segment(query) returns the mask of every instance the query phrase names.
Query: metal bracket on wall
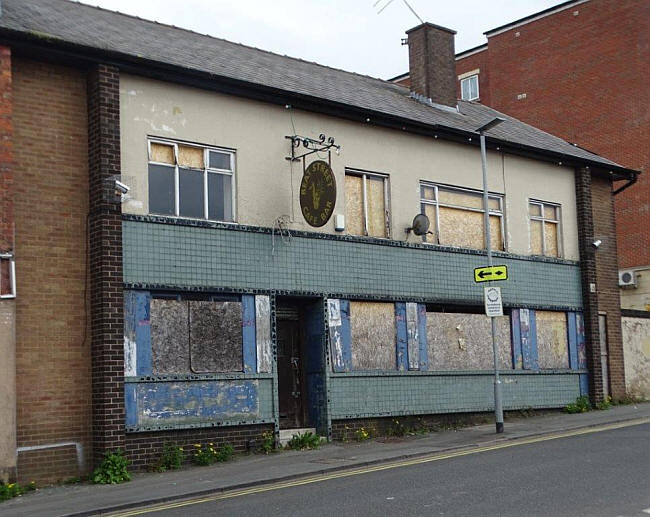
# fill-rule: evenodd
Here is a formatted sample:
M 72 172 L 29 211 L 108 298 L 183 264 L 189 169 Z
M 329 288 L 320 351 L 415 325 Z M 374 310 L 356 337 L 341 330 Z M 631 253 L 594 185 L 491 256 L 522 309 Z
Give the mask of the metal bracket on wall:
M 341 147 L 340 145 L 336 145 L 334 137 L 327 138 L 325 134 L 321 133 L 318 140 L 298 135 L 285 136 L 285 138 L 291 140 L 291 155 L 285 157 L 286 160 L 293 161 L 298 161 L 303 158 L 314 153 L 329 151 L 334 148 L 337 155 L 340 153 Z M 299 149 L 301 145 L 307 150 L 301 154 L 297 154 L 297 149 Z
M 11 299 L 16 298 L 15 262 L 13 253 L 4 253 L 0 255 L 0 299 Z M 9 287 L 7 290 L 3 285 L 3 278 L 8 277 Z

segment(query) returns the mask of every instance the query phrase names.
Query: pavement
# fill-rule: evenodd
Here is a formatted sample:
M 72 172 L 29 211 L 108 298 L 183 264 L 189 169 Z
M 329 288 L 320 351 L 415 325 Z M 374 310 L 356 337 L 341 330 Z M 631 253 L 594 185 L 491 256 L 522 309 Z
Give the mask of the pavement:
M 571 415 L 559 412 L 537 416 L 506 419 L 504 434 L 496 435 L 493 423 L 400 438 L 378 439 L 361 442 L 327 444 L 313 451 L 284 451 L 267 455 L 260 454 L 240 455 L 233 461 L 208 467 L 189 466 L 181 470 L 162 473 L 135 473 L 131 482 L 118 485 L 95 485 L 84 483 L 43 488 L 0 504 L 0 517 L 27 517 L 92 516 L 135 507 L 245 488 L 348 469 L 373 465 L 449 451 L 492 445 L 514 440 L 565 432 L 608 424 L 645 419 L 650 422 L 650 402 L 634 405 L 614 407 L 610 410 Z

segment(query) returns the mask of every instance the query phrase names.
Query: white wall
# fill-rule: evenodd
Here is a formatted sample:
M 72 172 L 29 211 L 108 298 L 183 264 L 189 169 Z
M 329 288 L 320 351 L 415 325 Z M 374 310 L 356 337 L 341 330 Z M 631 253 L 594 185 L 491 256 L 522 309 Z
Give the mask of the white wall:
M 298 194 L 303 164 L 286 161 L 290 142 L 283 137 L 295 133 L 315 138 L 321 133 L 334 137 L 343 148 L 339 157 L 332 153 L 332 164 L 336 177 L 338 189 L 335 213 L 345 214 L 344 171 L 347 167 L 390 174 L 392 238 L 405 239 L 404 230 L 419 211 L 419 180 L 425 180 L 478 189 L 482 188 L 480 156 L 478 148 L 306 112 L 124 74 L 121 80 L 122 174 L 131 186 L 131 199 L 122 207 L 126 213 L 148 214 L 147 175 L 147 136 L 184 140 L 195 143 L 233 148 L 237 154 L 236 189 L 237 223 L 271 227 L 277 217 L 288 215 L 294 229 L 312 230 L 300 213 Z M 489 189 L 506 195 L 506 220 L 509 252 L 530 254 L 527 201 L 529 197 L 562 204 L 564 258 L 578 260 L 576 210 L 573 169 L 489 151 L 488 156 Z M 319 231 L 334 232 L 333 218 Z

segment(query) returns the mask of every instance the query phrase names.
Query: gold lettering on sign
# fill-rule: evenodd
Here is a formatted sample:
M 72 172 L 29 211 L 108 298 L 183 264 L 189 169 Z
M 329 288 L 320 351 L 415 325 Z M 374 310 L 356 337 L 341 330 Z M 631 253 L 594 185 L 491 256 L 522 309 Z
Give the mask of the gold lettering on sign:
M 306 169 L 303 176 L 300 188 L 300 197 L 301 211 L 308 224 L 315 227 L 320 227 L 327 223 L 333 212 L 336 201 L 336 181 L 332 170 L 328 163 L 318 160 L 310 164 Z

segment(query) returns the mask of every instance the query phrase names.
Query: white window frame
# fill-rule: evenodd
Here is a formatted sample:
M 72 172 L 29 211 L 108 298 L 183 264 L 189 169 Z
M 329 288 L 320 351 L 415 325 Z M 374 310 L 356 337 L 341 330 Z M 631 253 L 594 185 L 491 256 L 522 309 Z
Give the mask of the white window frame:
M 479 74 L 474 74 L 464 78 L 460 80 L 461 86 L 461 99 L 468 101 L 478 100 L 480 98 L 479 83 Z M 476 96 L 471 96 L 472 90 L 472 86 L 470 82 L 475 81 L 476 87 Z M 468 86 L 468 96 L 467 99 L 464 95 L 464 86 L 466 83 Z
M 547 255 L 545 231 L 545 223 L 552 223 L 557 225 L 557 229 L 556 233 L 557 237 L 557 249 L 558 251 L 557 258 L 563 258 L 563 252 L 562 221 L 562 215 L 561 204 L 529 198 L 528 203 L 528 212 L 530 221 L 538 221 L 542 222 L 542 256 L 550 256 L 552 255 Z M 549 219 L 545 217 L 545 207 L 554 207 L 556 218 L 554 219 Z M 540 207 L 540 212 L 541 216 L 535 216 L 530 214 L 530 205 L 536 205 Z M 531 225 L 529 232 L 531 251 L 532 253 L 532 227 Z
M 367 177 L 371 177 L 380 179 L 383 181 L 384 191 L 384 221 L 386 232 L 386 237 L 372 237 L 379 238 L 391 238 L 391 219 L 389 178 L 389 174 L 366 171 L 358 169 L 346 168 L 345 171 L 345 175 L 356 176 L 362 178 L 362 184 L 363 194 L 362 198 L 363 204 L 363 226 L 364 236 L 369 236 L 368 225 L 367 192 L 366 181 Z
M 147 149 L 148 165 L 157 165 L 171 167 L 172 165 L 168 163 L 158 162 L 151 160 L 151 143 L 172 146 L 174 151 L 174 216 L 189 219 L 197 219 L 180 215 L 180 198 L 178 152 L 178 146 L 193 147 L 203 150 L 203 159 L 204 167 L 201 169 L 187 167 L 193 170 L 203 170 L 203 196 L 204 194 L 203 207 L 204 217 L 198 220 L 211 220 L 221 222 L 236 222 L 237 218 L 236 205 L 236 178 L 235 174 L 236 170 L 236 151 L 232 149 L 221 147 L 203 145 L 177 140 L 162 139 L 153 137 L 149 137 L 147 141 Z M 208 174 L 217 174 L 226 175 L 231 177 L 231 194 L 232 220 L 219 220 L 209 219 L 208 190 Z M 209 166 L 209 155 L 210 151 L 214 151 L 230 155 L 230 170 L 217 168 Z
M 484 214 L 484 208 L 475 208 L 439 202 L 439 189 L 451 192 L 467 193 L 479 196 L 483 195 L 482 191 L 478 190 L 430 182 L 422 179 L 419 183 L 420 189 L 420 205 L 421 213 L 425 214 L 425 209 L 424 205 L 430 205 L 435 207 L 435 233 L 434 231 L 435 244 L 440 244 L 440 219 L 439 208 L 444 207 L 451 208 Z M 488 193 L 488 198 L 497 200 L 499 204 L 499 209 L 488 208 L 489 216 L 498 216 L 500 220 L 501 238 L 501 248 L 495 251 L 507 251 L 507 241 L 505 231 L 504 194 Z M 422 187 L 434 189 L 434 200 L 425 199 L 422 195 Z M 482 225 L 484 239 L 485 241 L 485 224 Z M 426 235 L 424 235 L 422 240 L 426 242 Z

